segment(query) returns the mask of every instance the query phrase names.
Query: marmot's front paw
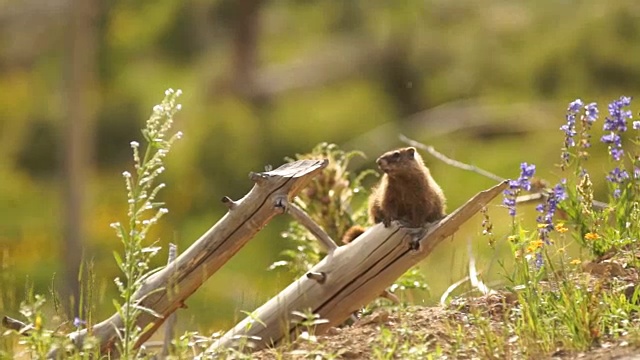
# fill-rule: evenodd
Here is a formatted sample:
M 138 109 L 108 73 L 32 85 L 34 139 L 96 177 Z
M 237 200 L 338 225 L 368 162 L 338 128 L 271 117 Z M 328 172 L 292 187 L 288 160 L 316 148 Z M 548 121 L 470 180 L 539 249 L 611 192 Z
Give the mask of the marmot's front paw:
M 384 227 L 386 228 L 390 227 L 391 223 L 391 220 L 389 219 L 383 219 L 382 224 L 383 222 Z

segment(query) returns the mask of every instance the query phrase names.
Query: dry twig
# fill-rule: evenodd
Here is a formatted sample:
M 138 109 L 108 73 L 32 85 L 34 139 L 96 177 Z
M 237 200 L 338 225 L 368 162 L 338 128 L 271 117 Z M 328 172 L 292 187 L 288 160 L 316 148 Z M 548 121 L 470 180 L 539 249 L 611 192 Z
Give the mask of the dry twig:
M 477 167 L 473 165 L 466 164 L 456 160 L 452 159 L 437 151 L 435 149 L 433 146 L 428 146 L 416 141 L 409 138 L 404 135 L 400 135 L 400 140 L 412 146 L 423 150 L 447 164 L 464 170 L 471 171 L 500 182 L 504 181 L 505 179 L 497 175 L 483 169 Z

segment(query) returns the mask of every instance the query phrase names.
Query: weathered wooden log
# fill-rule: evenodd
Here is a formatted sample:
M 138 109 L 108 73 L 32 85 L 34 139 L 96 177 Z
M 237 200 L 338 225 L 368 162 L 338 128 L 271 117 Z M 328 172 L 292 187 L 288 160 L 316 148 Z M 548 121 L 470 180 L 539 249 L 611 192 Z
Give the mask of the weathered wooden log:
M 170 355 L 171 342 L 174 338 L 175 334 L 175 325 L 177 321 L 177 313 L 175 312 L 170 314 L 166 319 L 163 344 L 161 354 L 162 358 L 165 358 Z M 169 244 L 168 259 L 168 265 L 175 261 L 178 252 L 176 244 L 171 243 Z
M 3 316 L 2 321 L 2 326 L 8 329 L 13 330 L 23 335 L 29 335 L 29 333 L 33 328 L 33 326 L 29 324 L 23 323 L 22 321 L 8 317 L 9 316 Z
M 413 229 L 400 228 L 395 222 L 387 229 L 381 223 L 369 229 L 352 243 L 341 247 L 330 253 L 304 276 L 300 278 L 239 323 L 211 346 L 207 352 L 215 355 L 225 348 L 247 346 L 254 350 L 260 349 L 295 339 L 297 335 L 307 329 L 299 324 L 299 317 L 291 316 L 293 312 L 311 313 L 318 314 L 326 323 L 318 325 L 315 329 L 316 334 L 321 334 L 331 327 L 340 324 L 353 313 L 377 297 L 400 276 L 417 263 L 427 257 L 438 244 L 451 235 L 466 221 L 506 188 L 507 183 L 503 182 L 485 191 L 479 193 L 458 209 L 420 234 Z
M 256 184 L 245 197 L 235 202 L 224 196 L 223 201 L 229 209 L 228 213 L 174 261 L 147 279 L 140 290 L 135 295 L 135 299 L 142 299 L 140 305 L 162 315 L 159 318 L 143 312 L 136 321 L 142 330 L 151 325 L 143 334 L 136 345 L 139 346 L 146 341 L 171 313 L 184 305 L 184 301 L 200 287 L 203 283 L 232 257 L 259 231 L 276 215 L 285 212 L 285 206 L 308 182 L 314 175 L 327 165 L 328 160 L 301 160 L 286 164 L 272 171 L 260 173 L 251 173 L 250 177 Z M 106 320 L 94 326 L 91 330 L 92 335 L 99 339 L 102 353 L 114 353 L 117 336 L 116 328 L 122 328 L 122 317 L 117 313 Z M 80 347 L 87 333 L 87 329 L 69 334 L 76 345 Z M 54 350 L 48 356 L 55 357 L 58 350 Z

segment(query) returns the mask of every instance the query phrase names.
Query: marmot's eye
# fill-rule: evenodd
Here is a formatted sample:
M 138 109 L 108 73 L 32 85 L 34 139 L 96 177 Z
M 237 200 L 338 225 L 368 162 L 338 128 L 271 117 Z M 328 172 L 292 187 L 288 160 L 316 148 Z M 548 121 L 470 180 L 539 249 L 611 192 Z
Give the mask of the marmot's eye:
M 400 152 L 397 151 L 393 153 L 393 157 L 394 159 L 398 159 L 400 156 Z

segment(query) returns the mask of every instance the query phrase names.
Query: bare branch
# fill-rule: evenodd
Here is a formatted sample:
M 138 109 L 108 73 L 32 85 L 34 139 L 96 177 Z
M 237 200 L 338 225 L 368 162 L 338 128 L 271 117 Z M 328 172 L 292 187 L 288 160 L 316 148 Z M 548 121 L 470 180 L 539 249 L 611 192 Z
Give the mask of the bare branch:
M 23 335 L 28 335 L 30 330 L 33 329 L 33 326 L 22 322 L 16 319 L 11 318 L 7 316 L 4 316 L 2 320 L 2 325 L 6 328 L 12 330 L 14 330 L 19 333 Z
M 433 146 L 428 146 L 416 141 L 409 138 L 404 135 L 400 135 L 400 140 L 410 145 L 423 150 L 447 164 L 461 169 L 474 172 L 494 180 L 501 182 L 505 180 L 505 179 L 488 171 L 482 169 L 472 165 L 466 164 L 456 160 L 449 158 L 443 154 L 435 150 Z
M 426 151 L 433 156 L 447 164 L 461 169 L 474 172 L 497 181 L 504 181 L 505 179 L 497 175 L 485 170 L 472 165 L 466 164 L 456 160 L 449 158 L 443 154 L 435 150 L 434 146 L 428 146 L 426 145 L 411 139 L 401 134 L 399 137 L 401 141 L 409 145 Z M 541 202 L 547 198 L 551 190 L 547 188 L 543 188 L 538 191 L 530 194 L 518 196 L 515 203 L 520 204 L 534 202 Z M 593 203 L 593 207 L 598 210 L 604 210 L 609 204 L 594 199 Z
M 293 203 L 288 203 L 286 206 L 288 212 L 292 217 L 306 228 L 318 239 L 320 243 L 327 252 L 331 253 L 337 249 L 338 247 L 334 240 L 318 225 L 301 209 Z

